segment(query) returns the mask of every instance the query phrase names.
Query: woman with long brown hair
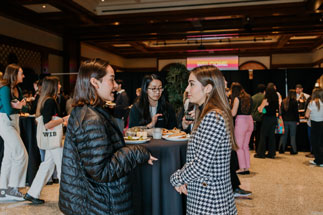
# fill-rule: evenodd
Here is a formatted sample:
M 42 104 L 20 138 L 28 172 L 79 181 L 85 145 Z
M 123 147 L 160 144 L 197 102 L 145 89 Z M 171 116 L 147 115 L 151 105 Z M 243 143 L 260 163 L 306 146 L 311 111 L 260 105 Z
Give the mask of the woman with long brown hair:
M 240 170 L 236 173 L 241 174 L 250 174 L 249 170 L 250 166 L 249 144 L 251 135 L 254 127 L 253 123 L 253 119 L 251 115 L 252 107 L 252 99 L 250 95 L 244 90 L 240 83 L 234 81 L 231 85 L 231 94 L 232 108 L 231 112 L 233 117 L 235 117 L 235 137 L 238 147 L 237 153 Z
M 25 187 L 26 176 L 28 160 L 28 155 L 23 142 L 20 136 L 19 121 L 19 110 L 27 103 L 23 100 L 21 91 L 17 85 L 23 81 L 24 76 L 22 68 L 15 64 L 9 64 L 6 69 L 3 77 L 0 81 L 0 135 L 4 141 L 4 154 L 1 168 L 0 181 L 0 199 L 23 200 L 23 194 L 17 189 L 20 187 Z
M 179 193 L 183 193 L 187 195 L 187 209 L 186 211 L 188 215 L 203 214 L 237 214 L 230 178 L 230 157 L 232 148 L 237 149 L 234 137 L 234 131 L 231 110 L 225 92 L 225 87 L 224 78 L 221 72 L 214 66 L 201 66 L 192 70 L 189 77 L 187 91 L 189 100 L 197 106 L 196 110 L 198 113 L 196 115 L 192 134 L 188 144 L 186 164 L 181 169 L 176 171 L 170 178 L 171 183 Z
M 292 148 L 291 152 L 289 153 L 293 154 L 297 154 L 296 137 L 297 124 L 299 123 L 299 117 L 298 106 L 296 98 L 296 90 L 294 89 L 290 89 L 288 93 L 288 96 L 283 100 L 281 109 L 282 113 L 282 119 L 283 117 L 285 131 L 283 135 L 281 136 L 280 140 L 279 149 L 279 153 L 284 153 L 285 151 L 288 136 L 290 136 L 290 140 Z
M 311 164 L 323 167 L 323 113 L 323 88 L 318 88 L 313 91 L 311 100 L 307 108 L 305 115 L 305 117 L 310 119 L 311 121 L 311 134 L 310 139 L 311 137 L 311 143 L 314 156 L 314 160 L 311 160 L 310 163 Z
M 62 170 L 59 199 L 59 207 L 62 212 L 67 215 L 74 215 L 125 214 L 123 215 L 133 214 L 131 181 L 129 175 L 138 164 L 147 162 L 152 165 L 155 159 L 143 146 L 137 145 L 125 145 L 123 135 L 112 117 L 103 107 L 106 101 L 114 101 L 114 92 L 116 88 L 115 75 L 113 68 L 107 62 L 98 59 L 94 59 L 82 63 L 79 70 L 74 93 L 74 109 L 72 110 L 67 128 L 63 154 Z
M 36 112 L 36 117 L 42 116 L 43 117 L 39 120 L 43 120 L 44 126 L 47 129 L 51 129 L 62 124 L 66 126 L 69 116 L 66 116 L 62 118 L 56 118 L 60 115 L 60 111 L 56 100 L 61 86 L 58 78 L 53 76 L 48 76 L 43 79 L 42 88 L 38 102 Z M 30 188 L 27 193 L 24 197 L 24 199 L 32 202 L 35 204 L 41 204 L 45 201 L 39 198 L 40 194 L 43 188 L 46 184 L 53 173 L 56 167 L 58 177 L 60 180 L 62 158 L 62 154 L 63 146 L 51 149 L 45 149 L 45 160 L 41 163 L 36 175 Z M 57 145 L 60 145 L 61 140 L 57 140 L 60 141 Z

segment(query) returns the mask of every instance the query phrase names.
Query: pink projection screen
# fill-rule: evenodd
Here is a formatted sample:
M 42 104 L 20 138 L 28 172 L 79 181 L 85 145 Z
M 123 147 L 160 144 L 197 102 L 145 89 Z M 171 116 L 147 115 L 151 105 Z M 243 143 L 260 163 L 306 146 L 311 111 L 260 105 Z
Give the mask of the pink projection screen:
M 196 67 L 204 65 L 213 65 L 217 67 L 221 70 L 238 70 L 238 56 L 225 56 L 217 57 L 219 56 L 215 57 L 197 57 L 187 58 L 187 69 L 190 70 L 191 70 Z

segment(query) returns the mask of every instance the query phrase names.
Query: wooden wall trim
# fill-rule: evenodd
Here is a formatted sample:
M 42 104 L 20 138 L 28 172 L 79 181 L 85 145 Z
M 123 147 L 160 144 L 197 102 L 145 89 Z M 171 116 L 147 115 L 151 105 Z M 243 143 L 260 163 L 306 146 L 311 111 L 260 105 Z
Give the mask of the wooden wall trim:
M 45 52 L 49 54 L 54 54 L 59 56 L 63 56 L 63 51 L 58 50 L 50 48 L 36 44 L 28 42 L 14 38 L 10 37 L 0 34 L 0 39 L 1 43 L 17 47 L 25 49 L 37 51 L 41 52 Z

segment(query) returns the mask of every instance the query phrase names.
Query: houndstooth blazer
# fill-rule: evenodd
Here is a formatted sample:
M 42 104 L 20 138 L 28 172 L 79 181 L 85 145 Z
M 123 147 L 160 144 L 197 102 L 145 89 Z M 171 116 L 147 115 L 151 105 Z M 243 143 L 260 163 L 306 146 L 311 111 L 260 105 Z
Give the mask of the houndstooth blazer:
M 214 112 L 209 112 L 203 119 L 197 129 L 192 135 L 188 144 L 186 164 L 172 175 L 170 179 L 172 185 L 177 186 L 187 184 L 188 195 L 187 198 L 187 215 L 233 215 L 238 213 L 235 204 L 230 177 L 230 158 L 231 154 L 230 135 L 226 128 L 224 120 L 221 115 Z

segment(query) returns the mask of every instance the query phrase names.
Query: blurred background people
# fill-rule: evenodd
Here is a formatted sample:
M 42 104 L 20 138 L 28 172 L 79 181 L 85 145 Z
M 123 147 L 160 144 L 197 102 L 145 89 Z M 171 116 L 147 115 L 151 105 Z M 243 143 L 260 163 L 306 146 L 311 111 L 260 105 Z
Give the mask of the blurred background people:
M 258 111 L 263 113 L 263 117 L 261 129 L 260 140 L 258 148 L 256 154 L 253 156 L 256 158 L 265 158 L 265 157 L 269 158 L 274 159 L 276 154 L 275 129 L 275 128 L 277 124 L 277 119 L 276 114 L 278 114 L 279 108 L 279 99 L 273 83 L 269 83 L 266 88 L 265 95 L 265 96 L 261 104 L 258 108 Z M 268 154 L 265 155 L 267 138 L 268 138 Z
M 250 139 L 253 129 L 254 123 L 253 125 L 253 120 L 251 115 L 252 105 L 252 99 L 250 95 L 246 93 L 242 86 L 237 82 L 232 82 L 231 88 L 232 116 L 235 117 L 235 129 L 234 131 L 236 142 L 238 146 L 237 153 L 239 164 L 240 170 L 236 173 L 241 174 L 250 174 L 249 170 L 250 166 L 250 162 L 249 145 Z
M 126 92 L 123 88 L 123 81 L 119 79 L 117 81 L 116 79 L 117 86 L 115 94 L 115 99 L 114 101 L 116 105 L 114 106 L 113 111 L 113 115 L 121 132 L 123 132 L 127 118 L 128 118 L 129 110 L 129 99 Z
M 312 149 L 314 157 L 314 160 L 310 160 L 310 164 L 316 165 L 322 167 L 323 167 L 323 88 L 316 88 L 313 93 L 311 100 L 308 106 L 306 111 L 305 116 L 311 120 L 311 141 Z
M 290 153 L 293 154 L 297 154 L 296 137 L 297 126 L 299 123 L 298 105 L 297 103 L 296 96 L 296 92 L 294 89 L 290 89 L 288 93 L 288 95 L 283 101 L 281 109 L 285 132 L 284 133 L 281 137 L 280 139 L 279 150 L 280 153 L 284 153 L 286 147 L 288 136 L 290 137 L 290 143 L 292 148 Z

